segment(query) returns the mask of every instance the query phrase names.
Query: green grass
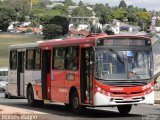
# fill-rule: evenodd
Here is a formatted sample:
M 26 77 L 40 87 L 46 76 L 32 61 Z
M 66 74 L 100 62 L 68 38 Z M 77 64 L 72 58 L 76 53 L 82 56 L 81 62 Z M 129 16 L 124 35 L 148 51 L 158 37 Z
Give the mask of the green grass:
M 18 35 L 6 34 L 2 33 L 4 34 L 0 34 L 0 67 L 8 67 L 8 52 L 9 54 L 8 49 L 9 51 L 8 47 L 11 45 L 20 44 L 30 43 L 33 43 L 39 40 L 43 40 L 39 37 L 34 36 Z

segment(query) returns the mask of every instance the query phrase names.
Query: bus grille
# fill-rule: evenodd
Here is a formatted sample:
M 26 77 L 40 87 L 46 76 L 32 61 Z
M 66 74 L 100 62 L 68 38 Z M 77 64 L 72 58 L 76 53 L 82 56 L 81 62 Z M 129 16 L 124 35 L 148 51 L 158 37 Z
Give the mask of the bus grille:
M 122 98 L 114 98 L 113 101 L 117 103 L 131 103 L 143 101 L 145 99 L 142 97 L 137 97 L 135 98 L 131 99 L 133 100 L 127 101 L 126 101 Z

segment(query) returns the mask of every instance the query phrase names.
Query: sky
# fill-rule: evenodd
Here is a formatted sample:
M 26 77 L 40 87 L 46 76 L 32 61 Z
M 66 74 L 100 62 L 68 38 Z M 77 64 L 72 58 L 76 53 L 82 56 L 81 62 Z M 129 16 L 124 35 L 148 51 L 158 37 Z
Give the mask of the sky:
M 146 8 L 147 10 L 151 10 L 160 11 L 160 0 L 125 0 L 125 1 L 127 5 L 131 5 L 136 6 L 140 8 Z M 94 4 L 97 3 L 105 3 L 103 4 L 108 3 L 109 5 L 110 6 L 118 6 L 121 0 L 81 0 L 83 2 L 86 3 Z M 72 1 L 77 3 L 77 2 L 81 1 L 80 0 L 72 0 Z

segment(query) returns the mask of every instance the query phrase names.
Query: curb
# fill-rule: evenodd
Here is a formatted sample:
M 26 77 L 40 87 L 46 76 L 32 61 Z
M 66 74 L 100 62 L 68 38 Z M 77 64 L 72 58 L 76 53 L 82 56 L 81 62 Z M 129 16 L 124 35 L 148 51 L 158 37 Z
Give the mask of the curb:
M 0 91 L 0 98 L 4 98 L 5 97 L 5 93 L 1 93 Z

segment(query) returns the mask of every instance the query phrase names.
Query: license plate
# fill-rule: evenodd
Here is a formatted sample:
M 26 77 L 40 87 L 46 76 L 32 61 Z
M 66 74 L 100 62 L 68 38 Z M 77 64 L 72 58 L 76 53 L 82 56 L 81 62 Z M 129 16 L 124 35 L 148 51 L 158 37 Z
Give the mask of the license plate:
M 134 99 L 130 97 L 128 98 L 124 98 L 124 101 L 132 101 Z

